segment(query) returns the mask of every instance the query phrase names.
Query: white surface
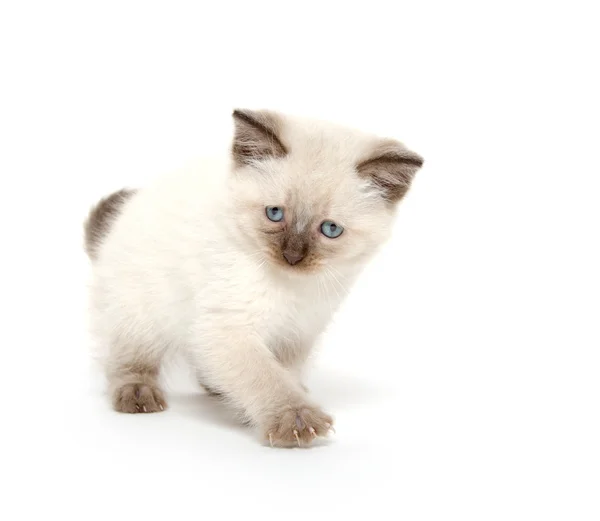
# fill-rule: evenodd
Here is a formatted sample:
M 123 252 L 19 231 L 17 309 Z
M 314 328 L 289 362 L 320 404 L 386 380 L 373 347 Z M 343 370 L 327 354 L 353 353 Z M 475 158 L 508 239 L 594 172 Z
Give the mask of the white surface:
M 51 518 L 72 519 L 336 519 L 540 519 L 597 520 L 600 515 L 599 253 L 598 34 L 593 2 L 570 2 L 563 9 L 550 2 L 459 2 L 369 3 L 358 9 L 341 4 L 226 2 L 151 5 L 121 2 L 74 2 L 4 3 L 0 9 L 1 116 L 3 360 L 0 365 L 2 478 L 0 518 L 10 520 Z M 259 445 L 249 432 L 231 424 L 226 413 L 172 374 L 171 410 L 163 414 L 127 416 L 111 412 L 97 375 L 89 367 L 84 305 L 87 262 L 81 248 L 81 222 L 89 206 L 101 195 L 124 185 L 137 185 L 193 156 L 227 144 L 232 107 L 269 107 L 335 120 L 403 139 L 427 161 L 402 209 L 394 240 L 361 282 L 325 338 L 309 382 L 314 394 L 336 417 L 337 434 L 328 445 L 311 450 L 272 450 Z

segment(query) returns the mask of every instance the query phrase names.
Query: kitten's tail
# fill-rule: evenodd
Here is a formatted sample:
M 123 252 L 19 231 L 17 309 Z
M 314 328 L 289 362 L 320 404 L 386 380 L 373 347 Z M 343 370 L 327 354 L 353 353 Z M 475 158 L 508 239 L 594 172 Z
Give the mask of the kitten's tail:
M 108 233 L 112 224 L 119 214 L 123 206 L 136 192 L 136 190 L 126 189 L 122 189 L 100 200 L 91 210 L 84 224 L 85 249 L 90 259 L 94 260 L 97 256 L 98 248 L 102 240 Z

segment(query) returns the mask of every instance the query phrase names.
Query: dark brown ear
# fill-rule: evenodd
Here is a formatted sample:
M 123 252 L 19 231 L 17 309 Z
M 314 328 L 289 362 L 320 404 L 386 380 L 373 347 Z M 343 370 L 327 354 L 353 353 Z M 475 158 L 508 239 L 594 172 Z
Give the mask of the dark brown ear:
M 423 159 L 417 154 L 405 148 L 401 143 L 394 141 L 385 141 L 376 147 L 371 156 L 359 163 L 357 167 L 359 175 L 369 178 L 377 187 L 381 188 L 384 195 L 390 202 L 395 203 L 402 199 L 410 187 L 413 177 L 423 164 Z
M 275 114 L 264 111 L 235 110 L 233 114 L 235 129 L 232 151 L 233 158 L 237 166 L 242 166 L 257 160 L 285 156 L 288 151 L 279 138 L 280 128 L 280 122 Z

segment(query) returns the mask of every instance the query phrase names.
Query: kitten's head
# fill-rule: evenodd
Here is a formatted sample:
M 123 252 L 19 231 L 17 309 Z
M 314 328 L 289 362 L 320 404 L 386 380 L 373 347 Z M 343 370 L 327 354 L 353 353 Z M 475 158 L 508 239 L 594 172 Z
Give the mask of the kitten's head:
M 272 264 L 291 273 L 306 273 L 338 267 L 342 269 L 363 261 L 383 243 L 388 235 L 396 206 L 408 190 L 413 177 L 423 163 L 423 159 L 397 141 L 380 138 L 323 122 L 300 119 L 266 111 L 235 110 L 233 114 L 235 129 L 232 151 L 234 169 L 231 185 L 237 216 L 237 224 L 252 253 L 268 259 Z

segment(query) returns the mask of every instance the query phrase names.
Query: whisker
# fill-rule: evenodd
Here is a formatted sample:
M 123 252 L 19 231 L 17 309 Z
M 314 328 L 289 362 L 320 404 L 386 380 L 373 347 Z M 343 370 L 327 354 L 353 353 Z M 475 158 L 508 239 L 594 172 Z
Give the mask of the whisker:
M 327 267 L 326 270 L 328 274 L 337 285 L 344 293 L 345 295 L 349 294 L 347 289 L 339 280 L 335 274 L 330 268 L 331 267 Z M 338 294 L 338 298 L 342 298 L 341 297 L 337 291 L 335 289 L 337 296 Z
M 331 288 L 335 293 L 338 298 L 338 300 L 341 300 L 341 297 L 336 288 L 332 283 Z M 331 271 L 327 268 L 326 269 L 327 274 L 333 277 L 335 277 Z

